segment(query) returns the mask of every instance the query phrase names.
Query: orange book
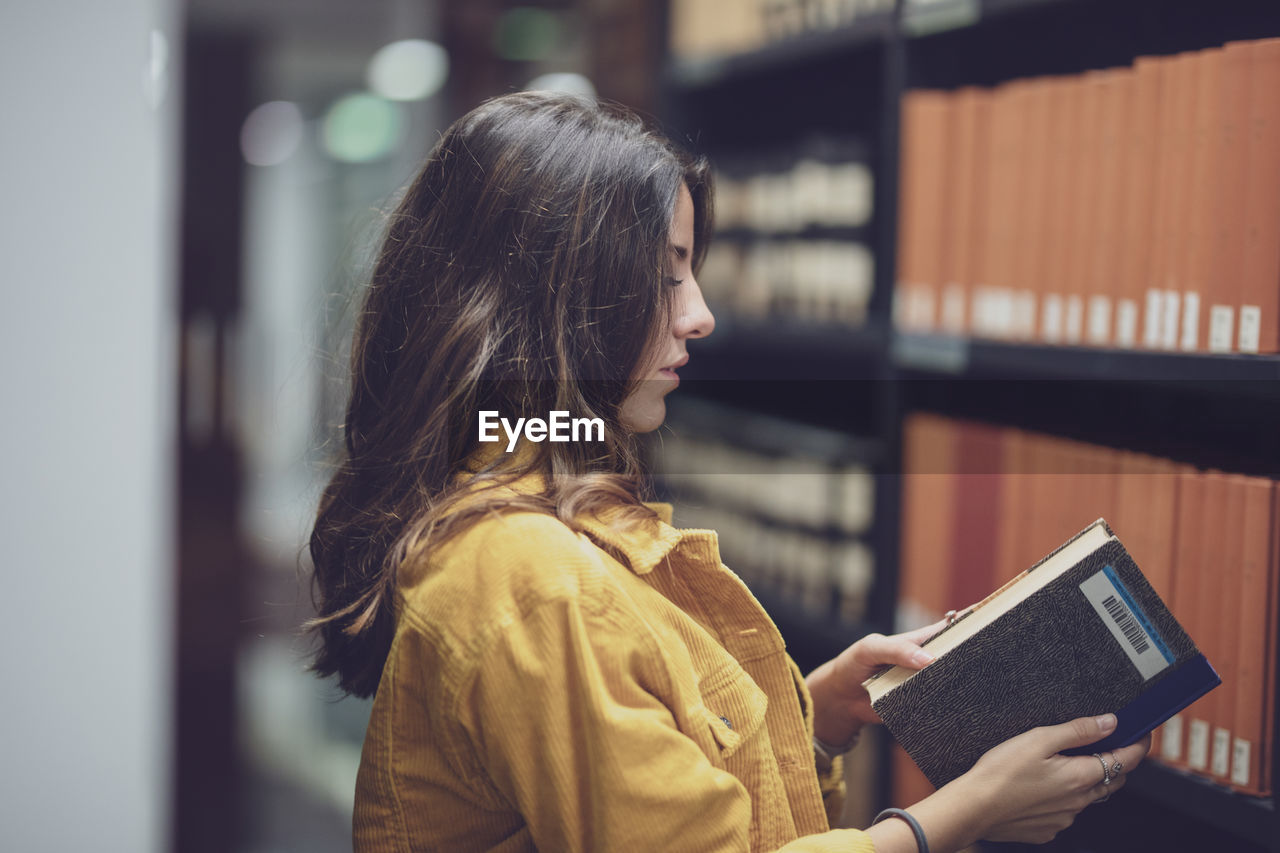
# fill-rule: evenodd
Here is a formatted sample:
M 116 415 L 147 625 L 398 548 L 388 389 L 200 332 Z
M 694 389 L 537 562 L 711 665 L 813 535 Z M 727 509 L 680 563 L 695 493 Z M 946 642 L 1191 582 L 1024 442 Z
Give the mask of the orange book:
M 1157 104 L 1149 150 L 1154 160 L 1154 189 L 1151 200 L 1153 214 L 1144 291 L 1142 345 L 1149 349 L 1160 348 L 1165 325 L 1164 312 L 1166 304 L 1164 287 L 1169 250 L 1168 244 L 1171 210 L 1173 140 L 1176 115 L 1173 98 L 1175 91 L 1172 78 L 1172 57 L 1139 58 L 1135 64 L 1141 75 L 1145 71 L 1152 79 Z
M 987 132 L 986 91 L 969 86 L 953 94 L 953 136 L 948 163 L 951 191 L 945 224 L 947 250 L 944 259 L 939 317 L 941 331 L 962 336 L 969 330 L 969 300 L 974 284 L 982 222 L 985 211 L 981 189 L 982 173 L 980 166 Z
M 1127 531 L 1124 541 L 1126 548 L 1138 563 L 1143 566 L 1148 579 L 1163 599 L 1167 601 L 1166 590 L 1159 588 L 1152 577 L 1152 573 L 1149 544 L 1154 525 L 1149 512 L 1151 488 L 1149 480 L 1154 467 L 1151 457 L 1132 451 L 1116 451 L 1118 457 L 1115 520 L 1113 528 Z
M 1198 522 L 1203 528 L 1200 537 L 1198 559 L 1195 564 L 1196 576 L 1193 587 L 1196 591 L 1193 622 L 1199 626 L 1200 648 L 1208 660 L 1216 666 L 1223 658 L 1224 634 L 1228 627 L 1220 622 L 1221 601 L 1223 596 L 1223 556 L 1227 549 L 1227 477 L 1220 472 L 1210 471 L 1203 474 L 1203 506 Z M 1204 775 L 1209 775 L 1213 730 L 1219 723 L 1219 697 L 1212 693 L 1203 697 L 1188 708 L 1187 744 L 1186 748 L 1187 768 Z
M 1083 341 L 1085 296 L 1087 287 L 1086 258 L 1092 250 L 1085 237 L 1091 212 L 1087 208 L 1089 178 L 1086 174 L 1087 149 L 1086 140 L 1092 125 L 1093 101 L 1087 94 L 1089 84 L 1084 76 L 1068 79 L 1064 103 L 1067 125 L 1065 137 L 1066 152 L 1062 162 L 1068 184 L 1063 196 L 1064 220 L 1060 236 L 1065 246 L 1063 281 L 1064 312 L 1063 319 L 1063 341 L 1070 345 L 1078 345 Z
M 1131 147 L 1128 142 L 1132 113 L 1133 73 L 1130 69 L 1116 69 L 1107 71 L 1103 79 L 1099 153 L 1100 159 L 1097 236 L 1093 275 L 1098 287 L 1097 299 L 1090 313 L 1091 342 L 1104 346 L 1120 344 L 1118 329 L 1118 312 L 1123 293 L 1121 274 L 1121 246 L 1124 206 L 1123 194 L 1127 169 L 1131 167 Z
M 1215 780 L 1225 783 L 1230 779 L 1238 684 L 1237 663 L 1238 630 L 1240 614 L 1239 590 L 1242 582 L 1242 563 L 1244 554 L 1246 487 L 1248 479 L 1239 475 L 1224 476 L 1226 491 L 1226 522 L 1222 530 L 1223 549 L 1214 557 L 1206 555 L 1206 576 L 1217 591 L 1219 601 L 1216 619 L 1221 639 L 1219 654 L 1212 662 L 1223 683 L 1232 686 L 1215 699 L 1214 716 L 1210 750 L 1210 774 Z
M 1105 196 L 1106 124 L 1109 119 L 1111 84 L 1109 71 L 1090 71 L 1083 76 L 1084 110 L 1082 121 L 1081 177 L 1082 209 L 1078 242 L 1082 256 L 1077 271 L 1082 299 L 1082 341 L 1092 346 L 1107 346 L 1110 336 L 1110 297 L 1098 264 L 1100 258 L 1105 255 L 1103 225 Z
M 1209 308 L 1208 349 L 1212 352 L 1233 352 L 1236 348 L 1237 307 L 1240 301 L 1244 267 L 1244 209 L 1249 181 L 1247 139 L 1253 52 L 1249 42 L 1235 42 L 1225 45 L 1222 57 L 1222 108 L 1219 145 L 1219 153 L 1222 166 L 1216 209 L 1218 213 L 1215 231 L 1213 268 L 1218 278 L 1214 288 L 1214 301 Z
M 903 94 L 900 105 L 899 169 L 897 201 L 898 213 L 893 310 L 893 322 L 896 328 L 909 329 L 914 298 L 912 288 L 917 276 L 915 248 L 916 234 L 912 216 L 917 206 L 914 196 L 917 179 L 915 172 L 915 147 L 918 121 L 916 117 L 918 99 L 913 91 Z
M 1006 334 L 1014 340 L 1029 341 L 1036 339 L 1036 316 L 1040 290 L 1039 284 L 1030 273 L 1034 249 L 1035 229 L 1033 219 L 1036 203 L 1034 178 L 1039 142 L 1035 135 L 1041 132 L 1038 120 L 1037 79 L 1020 80 L 1010 89 L 1009 144 L 1012 158 L 1010 162 L 1010 209 L 1008 285 L 1010 292 Z
M 1170 460 L 1156 458 L 1149 461 L 1150 473 L 1145 476 L 1147 491 L 1148 532 L 1144 540 L 1149 568 L 1147 575 L 1154 588 L 1167 601 L 1173 601 L 1175 594 L 1174 574 L 1177 561 L 1177 542 L 1174 532 L 1178 530 L 1178 489 L 1181 477 L 1195 472 L 1191 466 L 1177 464 Z
M 1191 468 L 1183 467 L 1179 469 L 1177 487 L 1177 513 L 1176 538 L 1172 579 L 1173 599 L 1166 599 L 1169 609 L 1190 634 L 1199 637 L 1205 632 L 1200 617 L 1198 581 L 1203 521 L 1202 513 L 1205 505 L 1203 476 Z M 1187 759 L 1187 723 L 1195 706 L 1175 715 L 1162 726 L 1160 736 L 1160 758 L 1164 763 L 1174 766 L 1185 766 Z
M 1272 38 L 1252 43 L 1252 77 L 1249 94 L 1249 132 L 1246 139 L 1248 181 L 1244 199 L 1244 231 L 1238 328 L 1238 350 L 1249 353 L 1280 353 L 1280 96 L 1280 39 Z
M 928 255 L 934 248 L 929 244 L 928 223 L 930 218 L 927 209 L 930 176 L 928 158 L 930 139 L 930 104 L 941 97 L 943 93 L 920 90 L 908 92 L 902 97 L 900 128 L 899 218 L 895 296 L 895 324 L 902 328 L 917 329 L 922 327 L 922 306 L 928 299 L 926 280 L 928 273 Z
M 1033 555 L 1028 555 L 1022 545 L 1022 536 L 1030 522 L 1034 508 L 1031 504 L 1033 475 L 1029 468 L 1028 449 L 1033 438 L 1021 430 L 1008 428 L 1004 434 L 1002 449 L 1003 495 L 1000 525 L 998 529 L 999 543 L 996 562 L 997 577 L 1009 578 L 1034 563 L 1037 558 Z
M 1038 328 L 1040 341 L 1052 344 L 1061 343 L 1065 336 L 1066 274 L 1065 264 L 1069 251 L 1066 241 L 1067 219 L 1067 203 L 1072 177 L 1066 165 L 1069 146 L 1067 139 L 1069 128 L 1068 103 L 1070 99 L 1068 78 L 1048 78 L 1042 81 L 1048 114 L 1046 130 L 1047 142 L 1044 149 L 1044 167 L 1047 204 L 1041 224 L 1038 276 L 1042 282 L 1041 314 Z
M 904 443 L 903 512 L 897 624 L 898 630 L 907 630 L 936 622 L 946 611 L 953 553 L 952 540 L 955 451 L 955 427 L 948 419 L 930 415 L 913 415 L 906 424 Z
M 1245 497 L 1240 585 L 1236 597 L 1239 608 L 1235 676 L 1235 709 L 1230 783 L 1238 790 L 1256 796 L 1270 796 L 1275 691 L 1276 655 L 1277 587 L 1280 582 L 1280 561 L 1277 554 L 1277 512 L 1276 483 L 1262 478 L 1245 478 Z
M 1192 125 L 1189 209 L 1185 239 L 1182 246 L 1185 275 L 1183 284 L 1182 313 L 1179 348 L 1187 352 L 1207 350 L 1208 308 L 1214 301 L 1214 287 L 1219 281 L 1214 270 L 1213 240 L 1222 170 L 1219 129 L 1222 119 L 1222 76 L 1223 50 L 1214 48 L 1202 51 L 1196 57 L 1194 82 L 1197 90 Z
M 989 114 L 989 137 L 984 167 L 987 210 L 982 241 L 982 261 L 979 279 L 972 294 L 971 309 L 972 328 L 975 335 L 990 338 L 1003 337 L 1008 326 L 1005 317 L 1010 313 L 1011 291 L 1009 287 L 1011 262 L 1010 211 L 1014 189 L 1011 184 L 1013 152 L 1010 147 L 1013 136 L 1011 84 L 1005 83 L 992 91 Z
M 953 558 L 948 609 L 964 609 L 978 602 L 1007 579 L 993 574 L 999 548 L 997 538 L 1001 522 L 1003 431 L 999 428 L 977 423 L 956 421 L 956 451 L 957 469 L 954 484 Z
M 1133 348 L 1143 343 L 1146 323 L 1146 284 L 1149 279 L 1152 237 L 1155 220 L 1156 152 L 1159 141 L 1157 132 L 1161 79 L 1158 73 L 1158 61 L 1153 57 L 1140 57 L 1135 61 L 1131 87 L 1132 119 L 1128 131 L 1129 167 L 1124 179 L 1123 250 L 1121 265 L 1121 294 L 1116 316 L 1116 339 L 1118 347 Z
M 1172 351 L 1179 347 L 1183 322 L 1183 293 L 1187 286 L 1186 246 L 1191 218 L 1194 151 L 1193 137 L 1199 87 L 1196 81 L 1198 55 L 1192 51 L 1169 57 L 1166 97 L 1168 138 L 1166 172 L 1163 248 L 1163 273 L 1159 283 L 1163 303 L 1160 310 L 1159 348 Z

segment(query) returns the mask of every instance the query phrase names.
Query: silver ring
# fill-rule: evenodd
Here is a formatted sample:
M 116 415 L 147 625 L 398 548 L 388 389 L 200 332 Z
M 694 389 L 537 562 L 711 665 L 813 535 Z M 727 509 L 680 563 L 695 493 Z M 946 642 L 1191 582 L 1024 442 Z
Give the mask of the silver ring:
M 1096 803 L 1094 804 L 1100 803 L 1104 803 L 1108 801 L 1112 794 L 1108 791 L 1104 796 L 1092 802 Z
M 1110 785 L 1112 779 L 1110 771 L 1110 767 L 1105 759 L 1098 753 L 1093 753 L 1093 757 L 1098 759 L 1102 767 L 1104 775 L 1102 782 L 1103 786 Z

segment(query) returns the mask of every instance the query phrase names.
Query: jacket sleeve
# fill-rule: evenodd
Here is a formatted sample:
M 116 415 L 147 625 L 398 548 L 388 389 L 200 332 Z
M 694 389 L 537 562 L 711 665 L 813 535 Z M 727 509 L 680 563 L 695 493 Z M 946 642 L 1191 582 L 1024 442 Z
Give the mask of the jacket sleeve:
M 673 713 L 660 697 L 674 695 L 661 650 L 640 620 L 624 608 L 604 608 L 590 613 L 580 598 L 541 602 L 515 619 L 485 645 L 472 677 L 458 697 L 456 712 L 478 760 L 499 793 L 524 819 L 537 849 L 569 851 L 656 850 L 709 852 L 750 850 L 751 802 L 749 793 L 735 776 L 713 765 L 697 743 L 678 729 Z M 784 851 L 872 851 L 869 837 L 857 830 L 835 830 L 795 840 Z
M 843 756 L 835 756 L 829 763 L 814 750 L 815 768 L 829 825 L 835 825 L 841 819 L 847 791 L 844 775 Z M 788 655 L 787 661 L 797 688 L 804 717 L 806 730 L 810 738 L 814 738 L 814 715 L 813 702 L 803 674 L 796 662 Z

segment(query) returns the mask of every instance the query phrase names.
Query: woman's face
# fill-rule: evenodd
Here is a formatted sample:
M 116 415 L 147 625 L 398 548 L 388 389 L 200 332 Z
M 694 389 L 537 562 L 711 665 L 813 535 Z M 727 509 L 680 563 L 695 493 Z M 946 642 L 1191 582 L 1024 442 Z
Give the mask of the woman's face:
M 673 303 L 670 321 L 660 332 L 640 361 L 635 377 L 638 381 L 634 390 L 623 402 L 619 416 L 624 427 L 634 432 L 649 432 L 660 426 L 666 417 L 665 396 L 677 387 L 680 381 L 675 371 L 689 360 L 685 345 L 688 339 L 705 337 L 714 330 L 715 320 L 704 301 L 692 269 L 694 246 L 694 208 L 689 189 L 681 183 L 676 202 L 671 227 L 671 254 L 664 286 L 673 287 Z

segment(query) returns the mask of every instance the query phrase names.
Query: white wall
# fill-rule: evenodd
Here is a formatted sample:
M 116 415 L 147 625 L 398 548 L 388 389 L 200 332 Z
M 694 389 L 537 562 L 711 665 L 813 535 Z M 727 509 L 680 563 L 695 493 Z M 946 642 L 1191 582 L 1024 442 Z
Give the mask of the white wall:
M 4 684 L 0 718 L 0 846 L 21 851 L 158 851 L 166 847 L 170 748 L 174 485 L 173 437 L 176 191 L 181 45 L 177 5 L 171 0 L 8 0 L 0 5 L 0 187 L 0 371 L 0 532 L 0 671 Z M 153 29 L 168 39 L 168 71 L 160 42 Z

